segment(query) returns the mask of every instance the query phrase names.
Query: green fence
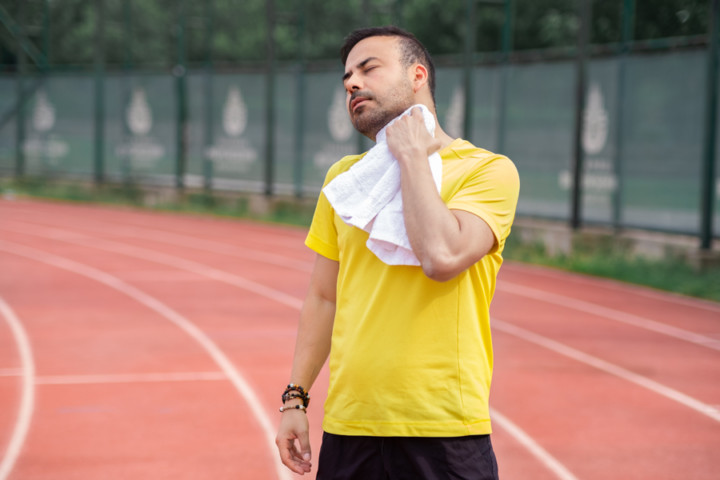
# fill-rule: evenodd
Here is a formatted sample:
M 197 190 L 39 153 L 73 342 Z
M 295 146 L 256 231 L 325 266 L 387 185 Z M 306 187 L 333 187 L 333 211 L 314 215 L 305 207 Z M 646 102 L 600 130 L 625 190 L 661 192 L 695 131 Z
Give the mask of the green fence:
M 582 141 L 585 154 L 582 213 L 584 222 L 698 234 L 700 222 L 705 64 L 703 51 L 682 51 L 630 56 L 625 62 L 622 109 L 618 109 L 619 58 L 590 60 Z M 472 143 L 493 151 L 498 148 L 499 132 L 504 128 L 504 147 L 500 153 L 508 155 L 519 168 L 522 184 L 518 215 L 568 220 L 571 208 L 575 69 L 573 60 L 509 65 L 504 78 L 500 66 L 477 66 L 473 73 Z M 265 189 L 266 84 L 263 72 L 187 72 L 188 108 L 186 186 L 203 187 L 207 176 L 213 189 L 261 192 Z M 298 70 L 290 68 L 277 74 L 273 192 L 283 194 L 317 195 L 329 166 L 344 156 L 371 148 L 371 141 L 360 138 L 347 117 L 340 70 L 304 72 L 304 111 L 298 116 Z M 177 100 L 175 79 L 171 73 L 109 73 L 105 79 L 104 171 L 108 181 L 174 185 L 177 156 Z M 94 103 L 92 74 L 51 73 L 26 79 L 28 85 L 39 85 L 26 103 L 24 152 L 26 175 L 92 177 L 94 173 Z M 440 67 L 437 73 L 437 106 L 440 123 L 452 136 L 462 136 L 465 110 L 462 68 Z M 0 170 L 10 176 L 16 170 L 15 125 L 11 120 L 0 131 Z M 16 97 L 14 76 L 0 76 L 0 110 L 10 109 Z M 505 77 L 506 120 L 499 126 L 498 92 Z M 720 235 L 720 217 L 715 214 L 714 233 Z M 615 129 L 618 115 L 622 115 L 622 130 Z
M 518 215 L 569 221 L 570 225 L 594 224 L 700 235 L 703 248 L 710 248 L 712 237 L 720 237 L 720 167 L 717 160 L 718 24 L 720 20 L 720 0 L 710 0 L 709 35 L 633 42 L 634 0 L 623 0 L 622 43 L 588 46 L 591 0 L 578 0 L 578 46 L 549 51 L 513 51 L 513 0 L 467 0 L 466 32 L 478 32 L 474 10 L 480 6 L 502 7 L 502 51 L 488 54 L 475 53 L 475 34 L 466 35 L 466 54 L 441 58 L 437 72 L 437 115 L 443 127 L 451 136 L 467 138 L 478 146 L 510 156 L 522 176 Z M 17 62 L 12 73 L 0 73 L 0 175 L 84 178 L 102 182 L 123 182 L 305 196 L 317 196 L 328 168 L 342 157 L 370 149 L 372 143 L 357 133 L 347 117 L 339 61 L 305 61 L 304 2 L 297 3 L 298 58 L 293 62 L 276 62 L 273 35 L 267 35 L 266 61 L 249 68 L 212 64 L 212 1 L 205 2 L 203 26 L 206 43 L 204 65 L 188 68 L 185 59 L 185 12 L 180 8 L 176 26 L 177 66 L 165 69 L 132 68 L 131 54 L 122 68 L 106 70 L 103 54 L 103 0 L 97 0 L 95 67 L 62 71 L 47 64 L 47 42 L 41 51 L 28 42 L 18 22 L 0 7 L 0 19 L 17 42 Z M 266 0 L 266 33 L 275 31 L 274 2 Z M 129 2 L 125 0 L 123 25 L 130 41 Z M 372 2 L 360 2 L 367 11 Z

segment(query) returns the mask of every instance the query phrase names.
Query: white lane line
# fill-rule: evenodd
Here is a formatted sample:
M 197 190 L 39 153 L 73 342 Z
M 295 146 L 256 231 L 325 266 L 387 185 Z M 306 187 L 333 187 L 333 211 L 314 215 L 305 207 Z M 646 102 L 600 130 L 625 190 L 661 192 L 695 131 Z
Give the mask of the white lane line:
M 23 369 L 19 368 L 9 368 L 5 369 L 0 369 L 0 377 L 7 376 L 19 376 L 23 374 Z
M 71 238 L 77 236 L 69 232 L 66 232 L 65 235 L 60 235 L 61 238 L 57 238 L 59 239 L 67 241 L 70 241 L 67 234 L 69 234 Z M 297 300 L 296 304 L 296 308 L 300 309 L 302 305 L 302 301 L 299 299 L 295 299 Z M 90 243 L 88 246 L 92 246 L 97 247 L 97 244 Z M 536 454 L 534 452 L 530 452 L 534 455 Z M 143 254 L 143 258 L 147 255 Z M 0 249 L 2 244 L 0 242 Z M 277 293 L 282 293 L 278 291 L 277 291 Z M 273 446 L 274 444 L 274 439 L 273 441 Z M 44 235 L 42 236 L 46 236 L 48 235 Z M 284 470 L 283 473 L 285 473 Z M 121 245 L 123 244 L 118 244 Z
M 78 237 L 84 237 L 77 234 L 73 234 L 72 232 L 62 231 L 58 231 L 54 229 L 56 233 L 55 234 L 59 240 L 69 241 L 75 243 L 74 240 L 77 240 Z M 124 248 L 118 248 L 125 246 L 122 244 L 117 244 L 112 247 L 112 251 L 134 255 L 134 254 Z M 96 248 L 100 248 L 105 249 L 100 245 L 97 240 L 93 238 L 92 241 L 83 242 L 83 245 L 91 246 Z M 147 253 L 143 253 L 142 258 L 147 258 L 153 261 L 153 258 L 149 258 L 147 255 L 153 251 L 147 251 Z M 303 302 L 297 299 L 297 308 L 301 308 Z M 537 451 L 530 450 L 533 455 L 537 456 Z M 537 443 L 533 441 L 534 444 L 544 452 L 541 448 Z M 551 471 L 556 472 L 555 468 L 548 467 Z M 546 452 L 545 452 L 548 457 L 553 458 Z M 565 467 L 559 464 L 561 469 Z M 40 234 L 43 236 L 47 236 L 47 234 Z M 525 443 L 521 442 L 523 445 L 527 445 Z M 136 247 L 129 247 L 134 249 Z M 39 234 L 38 232 L 33 234 Z M 184 260 L 183 258 L 178 260 Z
M 155 298 L 140 290 L 105 272 L 69 259 L 32 248 L 0 240 L 0 250 L 48 264 L 87 277 L 125 294 L 159 314 L 181 329 L 197 342 L 210 356 L 233 384 L 240 395 L 246 402 L 262 429 L 279 479 L 284 480 L 290 480 L 289 470 L 281 463 L 276 451 L 275 441 L 275 427 L 252 386 L 241 374 L 235 366 L 216 344 L 200 329 L 188 319 Z
M 523 339 L 590 366 L 633 383 L 658 394 L 692 409 L 715 420 L 720 422 L 720 413 L 713 407 L 685 394 L 611 363 L 572 348 L 556 341 L 508 323 L 492 318 L 492 328 Z
M 558 279 L 564 281 L 581 283 L 596 287 L 598 286 L 625 293 L 631 293 L 636 295 L 682 305 L 720 313 L 720 304 L 704 299 L 690 297 L 674 292 L 661 292 L 645 286 L 634 284 L 625 283 L 621 281 L 598 277 L 591 277 L 575 272 L 557 271 L 551 268 L 527 264 L 516 261 L 508 261 L 508 266 L 513 269 L 528 270 L 535 274 Z
M 692 332 L 646 318 L 587 302 L 533 288 L 520 285 L 510 282 L 504 281 L 497 284 L 497 290 L 569 308 L 649 330 L 709 348 L 720 351 L 720 340 Z
M 599 359 L 570 348 L 539 335 L 535 337 L 548 342 L 544 347 L 551 344 L 563 350 L 563 354 L 582 362 L 617 375 L 627 380 L 649 389 L 666 397 L 672 399 L 714 419 L 720 422 L 720 415 L 714 409 L 699 401 L 682 393 L 636 374 Z M 92 237 L 85 237 L 89 240 L 80 241 L 76 239 L 84 236 L 54 229 L 56 233 L 49 237 L 81 244 L 85 246 L 104 249 L 156 261 L 152 257 L 154 253 L 153 251 L 127 246 L 117 242 L 101 241 Z M 189 262 L 179 258 L 157 253 L 166 257 L 168 261 Z M 295 299 L 297 308 L 301 307 L 303 302 L 299 299 Z M 283 295 L 283 293 L 265 286 L 270 291 Z M 508 328 L 520 329 L 509 324 L 503 324 Z M 194 262 L 190 263 L 204 268 L 208 268 Z M 98 243 L 106 243 L 105 247 L 100 247 Z M 498 326 L 499 321 L 494 321 L 493 326 Z M 522 330 L 531 336 L 536 334 Z M 46 233 L 40 236 L 48 236 Z M 271 299 L 271 295 L 265 295 Z
M 20 453 L 28 432 L 34 408 L 34 383 L 35 369 L 32 351 L 28 337 L 19 319 L 11 308 L 4 300 L 0 297 L 0 313 L 8 323 L 17 346 L 22 366 L 22 381 L 21 400 L 17 420 L 4 456 L 0 465 L 0 480 L 5 480 L 12 470 Z
M 505 430 L 517 441 L 522 445 L 537 459 L 560 480 L 579 480 L 568 469 L 538 444 L 534 439 L 514 423 L 495 409 L 490 409 L 491 418 L 494 423 L 499 425 Z
M 52 227 L 20 226 L 10 227 L 6 223 L 1 227 L 14 231 L 56 239 L 133 256 L 183 269 L 221 281 L 238 286 L 270 298 L 274 295 L 262 285 L 234 275 L 181 258 L 109 240 L 103 240 L 77 233 Z M 670 325 L 587 302 L 504 281 L 497 284 L 497 290 L 554 304 L 624 323 L 716 350 L 720 351 L 720 340 L 678 328 Z M 263 263 L 266 259 L 266 252 L 245 249 L 256 260 Z M 293 298 L 276 291 L 279 295 L 284 296 L 286 301 L 282 302 L 295 307 Z M 276 259 L 266 262 L 278 266 Z M 302 301 L 295 299 L 300 302 L 299 307 L 303 306 Z
M 153 262 L 167 265 L 229 284 L 276 301 L 297 309 L 301 309 L 303 301 L 280 291 L 230 273 L 212 268 L 202 264 L 179 257 L 121 243 L 50 227 L 9 227 L 4 223 L 0 228 L 18 232 L 66 242 L 134 257 Z
M 109 227 L 93 227 L 85 226 L 72 228 L 99 232 L 110 233 L 114 235 L 137 238 L 180 246 L 218 254 L 222 254 L 293 269 L 304 272 L 312 272 L 313 263 L 273 253 L 243 247 L 239 247 L 217 241 L 201 239 L 151 228 L 143 227 L 119 227 L 111 222 L 93 221 L 97 223 L 106 223 Z M 37 225 L 37 223 L 24 220 L 13 220 L 8 221 L 30 225 Z M 56 228 L 45 224 L 39 224 L 46 228 Z
M 39 376 L 35 378 L 35 385 L 65 385 L 88 384 L 127 383 L 162 382 L 207 381 L 228 380 L 228 376 L 222 372 L 170 372 L 166 373 L 128 374 L 75 375 Z
M 257 262 L 270 264 L 305 272 L 312 272 L 313 263 L 295 259 L 287 256 L 246 248 L 242 248 L 211 240 L 197 239 L 179 234 L 165 232 L 148 228 L 141 231 L 135 228 L 112 229 L 112 233 L 124 236 L 149 240 L 190 248 L 213 253 L 237 257 Z M 258 259 L 258 253 L 263 257 Z M 96 231 L 101 229 L 91 229 Z
M 299 251 L 305 248 L 302 244 L 298 242 L 298 238 L 288 233 L 279 233 L 275 232 L 271 233 L 261 230 L 257 230 L 258 226 L 262 227 L 262 224 L 255 224 L 251 221 L 247 221 L 243 224 L 238 221 L 235 226 L 228 223 L 219 222 L 215 222 L 215 225 L 225 226 L 229 232 L 235 235 L 241 234 L 236 239 L 242 242 L 258 244 L 265 246 L 271 245 L 285 249 L 292 248 Z M 112 222 L 89 218 L 84 215 L 75 213 L 69 214 L 63 212 L 63 217 L 75 218 L 87 222 L 101 222 L 111 224 L 115 226 L 120 225 L 125 225 L 129 227 L 144 229 L 152 227 L 129 222 L 113 220 Z M 56 218 L 55 214 L 51 213 L 39 212 L 34 209 L 26 209 L 13 207 L 12 212 L 19 212 L 24 215 L 28 214 L 38 216 L 51 217 Z M 256 236 L 260 236 L 262 239 L 246 238 L 241 235 L 247 233 Z M 168 230 L 162 229 L 154 229 L 160 232 L 182 235 L 182 234 Z M 195 217 L 194 220 L 209 221 L 207 217 L 203 218 Z M 239 231 L 236 227 L 241 227 L 244 229 Z M 278 224 L 273 227 L 279 227 Z

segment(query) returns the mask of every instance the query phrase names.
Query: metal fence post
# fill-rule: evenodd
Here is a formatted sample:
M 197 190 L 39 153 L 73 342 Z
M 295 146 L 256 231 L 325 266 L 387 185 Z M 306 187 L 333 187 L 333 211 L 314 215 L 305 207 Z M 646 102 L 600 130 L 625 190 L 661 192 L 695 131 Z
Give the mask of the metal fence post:
M 95 94 L 94 117 L 94 177 L 96 184 L 102 184 L 104 180 L 104 69 L 105 56 L 104 47 L 104 34 L 105 4 L 105 0 L 96 0 L 95 51 Z
M 574 138 L 573 151 L 574 155 L 573 162 L 573 175 L 572 198 L 570 225 L 574 230 L 581 227 L 582 207 L 583 157 L 582 131 L 583 133 L 587 72 L 586 51 L 590 36 L 591 0 L 579 0 L 579 25 L 577 51 L 576 66 L 577 70 L 576 87 L 575 112 Z
M 366 28 L 371 27 L 372 21 L 372 6 L 370 0 L 362 0 L 360 8 L 361 8 L 361 16 L 362 28 Z
M 205 0 L 205 75 L 204 80 L 205 98 L 204 107 L 204 141 L 203 164 L 203 170 L 204 186 L 206 193 L 211 193 L 213 186 L 213 161 L 208 155 L 210 149 L 213 143 L 213 118 L 212 114 L 213 110 L 213 75 L 212 52 L 214 9 L 214 0 Z
M 496 142 L 495 150 L 499 153 L 503 153 L 505 149 L 506 119 L 507 111 L 507 86 L 509 75 L 509 60 L 513 47 L 513 28 L 514 0 L 505 0 L 504 9 L 504 20 L 502 32 L 502 63 L 500 67 L 500 77 L 499 79 L 497 101 Z
M 623 160 L 622 151 L 624 147 L 623 137 L 624 133 L 624 121 L 623 114 L 625 98 L 626 67 L 630 44 L 634 37 L 634 30 L 635 0 L 624 0 L 622 19 L 622 34 L 620 55 L 618 60 L 616 104 L 615 135 L 615 151 L 613 169 L 616 181 L 612 199 L 612 220 L 614 228 L 618 230 L 622 227 L 622 209 L 624 184 L 623 171 Z
M 715 199 L 715 190 L 716 186 L 715 165 L 718 91 L 718 28 L 720 24 L 720 0 L 712 0 L 709 24 L 709 39 L 707 64 L 706 107 L 704 131 L 703 169 L 702 174 L 701 219 L 700 231 L 701 249 L 708 251 L 712 249 L 713 231 L 713 214 Z
M 132 73 L 133 66 L 132 33 L 132 7 L 131 0 L 122 0 L 124 48 L 123 63 L 123 80 L 122 84 L 124 99 L 124 105 L 129 105 L 132 94 L 132 87 L 130 77 Z M 132 174 L 131 157 L 127 152 L 121 159 L 121 171 L 125 184 L 130 183 Z M 127 120 L 121 114 L 121 122 L 123 134 L 123 142 L 129 142 L 131 134 Z
M 402 27 L 404 18 L 403 12 L 404 8 L 404 0 L 394 0 L 392 6 L 392 23 L 397 26 Z
M 305 99 L 305 35 L 306 31 L 305 26 L 305 0 L 299 0 L 298 5 L 297 19 L 298 37 L 298 65 L 296 81 L 296 103 L 295 136 L 295 152 L 293 168 L 294 189 L 296 197 L 299 198 L 303 196 L 303 171 L 304 137 L 305 131 L 304 127 Z
M 44 68 L 47 69 L 49 65 L 49 23 L 50 9 L 49 4 L 50 0 L 43 0 L 43 14 L 42 37 L 42 55 L 44 62 Z
M 473 99 L 472 93 L 473 73 L 473 63 L 476 46 L 475 33 L 476 35 L 476 6 L 477 0 L 466 0 L 466 21 L 465 44 L 464 69 L 464 79 L 463 77 L 465 99 L 463 125 L 463 137 L 470 142 L 472 131 Z
M 274 171 L 275 106 L 275 41 L 274 37 L 275 23 L 275 9 L 274 0 L 266 0 L 266 44 L 267 58 L 266 75 L 266 136 L 265 169 L 265 182 L 264 193 L 267 195 L 273 195 Z
M 369 0 L 362 0 L 360 5 L 361 11 L 361 28 L 368 28 L 372 26 L 372 2 Z M 366 137 L 358 132 L 357 149 L 359 154 L 365 151 L 367 147 L 367 141 Z
M 180 191 L 184 190 L 185 184 L 185 178 L 187 150 L 187 117 L 186 84 L 185 52 L 186 0 L 179 0 L 178 5 L 179 9 L 178 14 L 178 20 L 176 28 L 177 36 L 177 65 L 173 68 L 173 73 L 176 78 L 177 112 L 176 135 L 176 176 L 175 180 L 176 188 Z
M 25 90 L 26 60 L 25 51 L 23 43 L 25 34 L 25 20 L 26 2 L 22 1 L 18 3 L 17 21 L 18 25 L 17 36 L 17 65 L 16 88 L 17 102 L 16 125 L 16 162 L 15 167 L 16 173 L 16 177 L 20 179 L 25 176 L 25 157 L 24 153 L 25 133 Z

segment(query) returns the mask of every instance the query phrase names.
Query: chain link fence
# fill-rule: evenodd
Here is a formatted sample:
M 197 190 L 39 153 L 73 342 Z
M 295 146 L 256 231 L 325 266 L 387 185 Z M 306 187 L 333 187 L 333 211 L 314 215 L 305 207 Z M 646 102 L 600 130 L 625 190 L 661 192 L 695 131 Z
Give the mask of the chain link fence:
M 354 130 L 346 111 L 340 62 L 272 62 L 271 68 L 186 67 L 179 65 L 172 70 L 142 69 L 61 72 L 47 66 L 33 72 L 0 74 L 0 173 L 7 176 L 70 177 L 103 181 L 305 196 L 317 196 L 328 168 L 342 157 L 367 150 L 373 145 Z M 580 191 L 581 219 L 585 223 L 698 235 L 702 234 L 704 155 L 708 83 L 707 43 L 687 46 L 655 48 L 622 53 L 622 49 L 595 52 L 587 59 L 580 138 L 583 155 Z M 475 56 L 465 63 L 459 58 L 443 59 L 437 70 L 437 110 L 440 123 L 451 136 L 466 137 L 477 146 L 509 156 L 516 164 L 522 181 L 517 215 L 571 221 L 574 180 L 578 68 L 574 51 L 564 55 L 536 52 L 532 56 Z M 720 236 L 720 179 L 714 178 L 712 194 L 712 235 Z M 466 86 L 471 87 L 470 104 L 466 100 Z M 17 115 L 17 104 L 23 104 L 22 115 Z M 105 121 L 97 130 L 98 114 Z

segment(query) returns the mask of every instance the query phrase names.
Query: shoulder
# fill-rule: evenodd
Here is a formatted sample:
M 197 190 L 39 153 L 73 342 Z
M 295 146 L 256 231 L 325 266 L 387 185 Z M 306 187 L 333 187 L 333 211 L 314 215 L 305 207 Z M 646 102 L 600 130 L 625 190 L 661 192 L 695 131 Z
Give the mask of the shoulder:
M 341 174 L 347 171 L 356 163 L 364 157 L 367 152 L 357 155 L 351 155 L 344 157 L 340 160 L 332 165 L 328 171 L 325 180 L 324 185 L 326 185 L 336 177 Z
M 450 162 L 443 164 L 450 169 L 457 169 L 457 174 L 467 179 L 476 178 L 480 177 L 486 181 L 519 187 L 519 175 L 516 166 L 507 156 L 495 153 L 485 149 L 477 147 L 466 141 L 461 141 L 458 145 L 451 149 L 454 157 Z

